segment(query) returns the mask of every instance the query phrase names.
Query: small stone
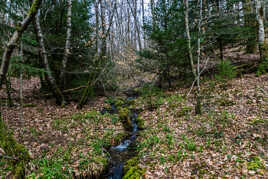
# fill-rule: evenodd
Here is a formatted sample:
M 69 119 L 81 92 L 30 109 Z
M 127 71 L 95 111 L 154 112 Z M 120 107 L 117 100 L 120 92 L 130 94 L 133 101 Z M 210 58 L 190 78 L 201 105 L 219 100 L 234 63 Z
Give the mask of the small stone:
M 250 175 L 254 175 L 256 172 L 252 170 L 250 170 L 249 173 Z

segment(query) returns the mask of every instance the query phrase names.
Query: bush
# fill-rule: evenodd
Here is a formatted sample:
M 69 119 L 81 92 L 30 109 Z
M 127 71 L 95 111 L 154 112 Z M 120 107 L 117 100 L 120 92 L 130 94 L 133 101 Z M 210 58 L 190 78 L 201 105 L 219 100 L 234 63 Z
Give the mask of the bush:
M 231 63 L 231 61 L 227 60 L 222 60 L 217 66 L 218 74 L 215 75 L 216 79 L 220 81 L 223 81 L 228 80 L 234 78 L 237 74 L 236 68 Z
M 264 61 L 259 64 L 257 71 L 257 76 L 259 76 L 268 72 L 268 59 L 267 57 Z

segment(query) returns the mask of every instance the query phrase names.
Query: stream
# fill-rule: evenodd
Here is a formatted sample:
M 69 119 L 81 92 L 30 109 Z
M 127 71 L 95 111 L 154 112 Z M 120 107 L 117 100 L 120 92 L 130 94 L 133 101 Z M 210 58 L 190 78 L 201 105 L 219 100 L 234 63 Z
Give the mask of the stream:
M 110 164 L 109 164 L 106 172 L 103 176 L 103 178 L 112 179 L 121 179 L 124 175 L 124 170 L 123 172 L 124 164 L 125 162 L 136 155 L 135 147 L 135 143 L 138 133 L 138 126 L 136 120 L 138 116 L 137 112 L 133 111 L 131 111 L 131 117 L 132 129 L 129 136 L 123 140 L 122 140 L 120 144 L 116 146 L 112 146 L 108 151 L 110 155 Z M 112 104 L 112 111 L 102 110 L 102 113 L 107 113 L 105 112 L 111 113 L 117 111 L 116 107 Z M 131 100 L 135 98 L 131 97 L 130 97 L 126 100 Z

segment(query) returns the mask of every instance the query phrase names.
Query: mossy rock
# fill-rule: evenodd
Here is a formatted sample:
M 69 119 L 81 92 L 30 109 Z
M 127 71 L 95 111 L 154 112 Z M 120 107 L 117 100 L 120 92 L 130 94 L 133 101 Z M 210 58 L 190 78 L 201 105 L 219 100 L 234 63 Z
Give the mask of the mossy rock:
M 125 107 L 123 107 L 119 109 L 119 118 L 121 121 L 125 129 L 128 131 L 132 130 L 133 126 L 130 115 L 131 113 L 129 109 Z
M 125 173 L 123 177 L 123 179 L 138 179 L 145 178 L 144 175 L 146 170 L 139 167 L 138 165 L 139 161 L 138 157 L 134 157 L 130 159 L 126 162 L 126 163 L 124 167 L 124 173 Z
M 8 132 L 7 126 L 4 123 L 0 116 L 0 148 L 1 148 L 5 151 L 6 155 L 14 159 L 15 160 L 11 159 L 8 161 L 8 165 L 12 168 L 12 171 L 14 178 L 23 178 L 25 175 L 25 167 L 27 163 L 31 160 L 31 158 L 26 148 L 22 145 L 16 142 L 16 141 L 9 130 Z

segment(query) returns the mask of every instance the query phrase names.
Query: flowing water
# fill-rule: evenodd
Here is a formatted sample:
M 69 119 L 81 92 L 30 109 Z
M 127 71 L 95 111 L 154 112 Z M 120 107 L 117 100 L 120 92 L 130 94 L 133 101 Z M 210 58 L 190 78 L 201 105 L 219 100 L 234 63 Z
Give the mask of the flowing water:
M 111 161 L 106 173 L 103 177 L 105 178 L 112 179 L 122 179 L 124 172 L 123 173 L 124 162 L 125 162 L 136 154 L 135 147 L 134 147 L 138 132 L 138 126 L 136 122 L 136 119 L 138 116 L 137 112 L 132 111 L 131 115 L 132 125 L 133 127 L 131 132 L 129 136 L 125 139 L 118 145 L 116 146 L 112 146 L 109 150 Z M 104 112 L 114 112 L 118 110 L 112 104 L 112 111 L 101 111 Z M 130 97 L 126 100 L 131 100 L 134 98 Z

